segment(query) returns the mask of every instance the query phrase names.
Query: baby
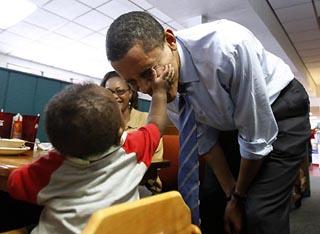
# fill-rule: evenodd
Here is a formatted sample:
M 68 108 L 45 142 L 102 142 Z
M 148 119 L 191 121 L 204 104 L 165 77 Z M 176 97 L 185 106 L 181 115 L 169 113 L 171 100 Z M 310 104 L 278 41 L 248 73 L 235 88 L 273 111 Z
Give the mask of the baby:
M 95 211 L 115 204 L 139 199 L 138 186 L 151 162 L 152 157 L 157 147 L 166 123 L 166 109 L 168 81 L 174 73 L 169 64 L 159 76 L 154 70 L 152 101 L 148 120 L 148 124 L 133 132 L 128 133 L 123 131 L 124 125 L 121 113 L 117 103 L 109 90 L 94 84 L 77 84 L 69 86 L 53 97 L 47 105 L 45 123 L 48 137 L 55 149 L 31 164 L 22 167 L 13 171 L 8 180 L 8 191 L 12 197 L 44 206 L 39 223 L 31 233 L 80 233 L 91 214 Z

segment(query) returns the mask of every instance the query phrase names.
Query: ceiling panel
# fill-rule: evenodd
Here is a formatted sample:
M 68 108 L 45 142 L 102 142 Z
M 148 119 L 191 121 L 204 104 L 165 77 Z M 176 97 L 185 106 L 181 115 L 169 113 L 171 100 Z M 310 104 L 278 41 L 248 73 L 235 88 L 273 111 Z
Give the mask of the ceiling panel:
M 132 11 L 140 11 L 144 9 L 138 7 L 134 4 L 133 3 L 126 0 L 113 0 L 109 2 L 96 9 L 98 10 L 105 14 L 114 19 L 123 14 Z
M 41 7 L 50 1 L 51 0 L 28 0 L 34 3 L 39 7 Z
M 23 21 L 13 26 L 5 31 L 0 31 L 0 53 L 3 53 L 39 63 L 55 66 L 63 69 L 70 70 L 87 75 L 102 78 L 107 68 L 110 70 L 110 65 L 107 61 L 105 50 L 105 37 L 107 30 L 113 19 L 121 14 L 131 11 L 138 10 L 150 10 L 162 22 L 167 22 L 166 27 L 168 26 L 174 29 L 180 29 L 185 28 L 166 14 L 152 6 L 149 1 L 143 0 L 30 0 L 38 6 L 37 10 Z M 97 66 L 104 66 L 100 68 Z
M 32 14 L 23 21 L 42 27 L 49 30 L 52 30 L 68 22 L 67 20 L 61 17 L 51 13 L 42 9 L 38 9 Z
M 152 4 L 151 4 L 148 2 L 144 0 L 130 0 L 131 2 L 137 5 L 143 9 L 145 10 L 149 10 L 149 9 L 153 8 Z
M 43 8 L 62 17 L 67 19 L 72 20 L 89 11 L 91 8 L 85 5 L 74 0 L 53 0 L 46 4 Z
M 102 29 L 105 28 L 111 24 L 113 20 L 110 18 L 97 11 L 93 10 L 85 14 L 74 20 L 76 22 L 94 31 L 97 31 Z
M 172 21 L 172 18 L 171 18 L 159 10 L 155 8 L 153 8 L 147 11 L 158 19 L 166 23 Z
M 11 46 L 16 47 L 24 45 L 31 42 L 32 41 L 24 37 L 17 35 L 17 34 L 6 31 L 2 31 L 0 34 L 0 42 L 2 42 Z
M 38 38 L 42 35 L 48 32 L 44 29 L 35 25 L 30 24 L 26 22 L 21 22 L 7 29 L 10 32 L 12 32 L 16 34 L 33 40 Z
M 14 49 L 12 46 L 7 44 L 0 41 L 0 49 L 1 53 L 6 54 L 10 52 Z
M 310 63 L 306 63 L 306 67 L 307 66 L 312 69 L 313 68 L 315 68 L 319 69 L 320 67 L 320 61 L 316 62 Z
M 98 33 L 95 33 L 91 35 L 82 39 L 81 42 L 85 43 L 86 44 L 95 48 L 105 48 L 105 37 Z
M 298 43 L 299 42 L 307 41 L 311 41 L 315 40 L 320 39 L 320 31 L 318 30 L 309 30 L 311 31 L 306 31 L 295 33 L 289 33 L 290 38 L 294 41 Z
M 72 22 L 71 22 L 64 25 L 56 30 L 54 31 L 62 35 L 71 39 L 77 40 L 83 38 L 88 35 L 93 33 L 93 31 L 88 29 L 88 28 L 82 26 Z
M 298 5 L 306 3 L 310 3 L 312 1 L 310 0 L 267 0 L 273 5 L 271 6 L 275 9 L 283 8 L 287 8 L 295 5 Z
M 301 42 L 293 42 L 295 46 L 298 49 L 296 50 L 311 49 L 320 48 L 320 41 L 318 38 L 317 40 L 313 40 Z
M 299 50 L 299 54 L 304 57 L 313 56 L 320 56 L 320 45 L 318 49 L 313 49 Z
M 38 42 L 31 42 L 26 46 L 14 49 L 10 54 L 14 56 L 20 57 L 23 58 L 28 58 L 29 60 L 38 61 L 44 57 L 45 56 L 50 56 L 52 57 L 56 50 L 47 46 L 44 45 Z M 42 62 L 45 64 L 46 64 L 43 60 Z
M 312 75 L 316 80 L 320 80 L 320 70 L 319 66 L 316 68 L 310 68 L 310 72 Z
M 78 56 L 77 60 L 85 59 L 86 61 L 96 57 L 97 54 L 96 53 L 97 51 L 86 45 L 78 42 L 79 43 L 74 43 L 70 46 L 67 47 L 63 52 L 65 55 L 72 56 L 75 54 L 79 55 Z
M 104 4 L 109 1 L 111 0 L 76 0 L 78 1 L 89 6 L 93 8 L 95 8 Z
M 315 56 L 311 56 L 309 57 L 304 57 L 303 59 L 306 64 L 309 63 L 313 63 L 318 62 L 316 63 L 320 62 L 320 57 Z
M 169 26 L 171 28 L 175 30 L 180 30 L 184 29 L 184 26 L 183 26 L 177 22 L 175 21 L 171 21 L 167 23 Z
M 74 41 L 66 37 L 65 37 L 53 32 L 49 33 L 48 33 L 38 39 L 37 41 L 48 46 L 58 48 L 67 46 L 73 43 Z
M 294 46 L 299 54 L 302 61 L 311 75 L 316 84 L 320 85 L 320 40 L 320 32 L 319 27 L 311 1 L 311 0 L 306 1 L 302 0 L 282 0 L 278 1 L 272 0 L 270 2 L 282 24 Z
M 311 17 L 313 18 L 301 19 L 303 20 L 297 20 L 289 22 L 283 24 L 285 27 L 287 32 L 290 33 L 306 31 L 313 30 L 318 30 L 318 25 L 315 17 Z
M 97 33 L 99 33 L 103 36 L 105 37 L 108 29 L 109 27 L 109 26 L 104 28 Z
M 196 0 L 181 0 L 177 1 L 169 0 L 148 0 L 154 7 L 160 10 L 175 20 L 179 22 L 197 15 L 202 15 L 206 16 L 210 20 L 216 19 L 220 18 L 216 15 L 220 14 L 224 19 L 224 13 L 229 13 L 243 9 L 247 9 L 249 6 L 249 1 L 245 0 L 200 0 L 202 1 Z
M 310 0 L 309 3 L 294 5 L 290 7 L 278 9 L 278 11 L 276 8 L 276 13 L 282 23 L 284 23 L 292 21 L 301 20 L 314 17 L 314 11 Z

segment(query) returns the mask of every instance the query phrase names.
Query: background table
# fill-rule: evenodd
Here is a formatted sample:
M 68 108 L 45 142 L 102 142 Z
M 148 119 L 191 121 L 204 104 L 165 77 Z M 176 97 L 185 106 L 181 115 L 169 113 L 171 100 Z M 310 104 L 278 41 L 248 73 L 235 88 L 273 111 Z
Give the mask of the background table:
M 47 154 L 47 151 L 34 151 L 30 150 L 26 152 L 19 155 L 0 155 L 0 190 L 6 191 L 7 190 L 6 186 L 8 177 L 12 170 L 16 169 L 24 165 L 36 160 L 40 157 Z M 151 164 L 142 181 L 142 184 L 149 179 L 153 179 L 157 178 L 158 174 L 158 172 L 161 168 L 165 168 L 170 166 L 170 161 L 168 160 L 154 160 Z

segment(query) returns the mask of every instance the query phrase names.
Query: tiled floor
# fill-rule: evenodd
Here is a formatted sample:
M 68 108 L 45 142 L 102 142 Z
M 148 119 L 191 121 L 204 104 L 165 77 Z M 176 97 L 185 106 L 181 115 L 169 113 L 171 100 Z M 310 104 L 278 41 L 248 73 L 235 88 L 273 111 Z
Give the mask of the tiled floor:
M 307 197 L 302 200 L 302 204 L 300 208 L 292 210 L 290 214 L 290 218 L 291 234 L 320 234 L 320 221 L 319 223 L 320 217 L 320 176 L 319 169 L 318 165 L 310 165 L 310 170 L 311 196 Z M 314 177 L 311 173 L 318 174 Z

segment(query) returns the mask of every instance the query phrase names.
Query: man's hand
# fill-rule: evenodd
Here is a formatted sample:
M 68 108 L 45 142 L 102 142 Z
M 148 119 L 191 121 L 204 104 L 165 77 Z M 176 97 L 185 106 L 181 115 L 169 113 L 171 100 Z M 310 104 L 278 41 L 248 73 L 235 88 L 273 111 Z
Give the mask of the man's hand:
M 224 220 L 224 228 L 226 233 L 229 234 L 241 234 L 245 233 L 245 215 L 244 202 L 239 199 L 233 196 L 232 195 L 231 200 L 228 201 L 225 209 Z

